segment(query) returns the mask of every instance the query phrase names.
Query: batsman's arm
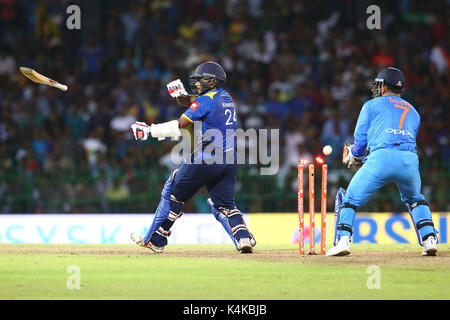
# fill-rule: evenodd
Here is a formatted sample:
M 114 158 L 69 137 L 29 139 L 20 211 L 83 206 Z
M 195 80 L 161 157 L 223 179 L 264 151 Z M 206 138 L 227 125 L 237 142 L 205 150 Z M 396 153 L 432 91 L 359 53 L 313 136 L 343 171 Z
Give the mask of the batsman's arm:
M 184 114 L 178 119 L 179 127 L 181 129 L 185 128 L 193 123 L 191 119 L 190 121 L 189 117 L 188 119 Z
M 162 123 L 148 125 L 144 123 L 139 123 L 137 122 L 131 126 L 134 134 L 135 138 L 141 140 L 146 140 L 149 135 L 159 140 L 163 140 L 167 138 L 171 138 L 178 139 L 181 135 L 180 129 L 185 128 L 194 122 L 194 121 L 199 120 L 211 109 L 206 105 L 201 105 L 199 101 L 194 101 L 191 105 L 178 119 Z M 138 131 L 143 131 L 142 137 L 137 134 Z M 196 99 L 202 99 L 200 98 L 193 98 Z
M 197 97 L 192 91 L 189 86 L 189 84 L 179 79 L 177 79 L 167 84 L 167 88 L 169 93 L 172 97 L 176 99 L 177 103 L 182 106 L 189 107 L 194 101 Z
M 173 138 L 177 140 L 181 135 L 180 129 L 185 128 L 193 122 L 188 118 L 186 116 L 182 115 L 179 119 L 161 123 L 148 125 L 144 122 L 136 122 L 130 126 L 134 136 L 136 140 L 146 140 L 150 136 L 159 140 L 163 140 L 167 138 Z
M 178 104 L 185 107 L 189 107 L 192 103 L 198 97 L 196 96 L 180 96 L 175 98 Z

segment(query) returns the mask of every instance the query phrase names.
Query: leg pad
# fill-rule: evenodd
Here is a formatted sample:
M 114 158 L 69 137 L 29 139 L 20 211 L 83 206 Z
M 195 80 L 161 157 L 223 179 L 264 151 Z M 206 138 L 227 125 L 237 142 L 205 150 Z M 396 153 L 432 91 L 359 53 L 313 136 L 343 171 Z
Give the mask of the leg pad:
M 223 215 L 227 217 L 228 221 L 233 237 L 238 241 L 242 238 L 250 238 L 250 234 L 248 229 L 244 221 L 243 216 L 239 209 L 235 208 L 231 209 L 220 207 L 218 209 Z
M 337 226 L 337 230 L 339 230 L 346 231 L 350 233 L 350 237 L 353 233 L 353 231 L 351 226 L 350 225 L 342 224 L 338 224 Z

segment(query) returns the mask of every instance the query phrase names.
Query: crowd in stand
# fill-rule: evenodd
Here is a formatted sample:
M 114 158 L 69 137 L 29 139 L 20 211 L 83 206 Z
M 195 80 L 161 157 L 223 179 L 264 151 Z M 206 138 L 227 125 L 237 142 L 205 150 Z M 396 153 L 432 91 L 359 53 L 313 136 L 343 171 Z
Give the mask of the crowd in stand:
M 448 184 L 450 156 L 449 139 L 450 63 L 449 2 L 444 0 L 429 2 L 424 0 L 381 3 L 382 25 L 380 31 L 366 28 L 365 1 L 319 4 L 315 2 L 294 0 L 274 1 L 250 0 L 244 1 L 172 0 L 134 1 L 110 0 L 102 3 L 101 15 L 96 22 L 99 27 L 90 29 L 88 21 L 82 21 L 81 30 L 68 30 L 65 26 L 67 1 L 10 1 L 0 5 L 0 161 L 0 212 L 52 212 L 153 211 L 157 202 L 146 203 L 146 193 L 152 192 L 156 202 L 168 168 L 166 158 L 173 144 L 154 141 L 139 143 L 132 138 L 130 126 L 136 120 L 152 123 L 177 119 L 184 110 L 167 93 L 166 84 L 173 79 L 187 76 L 201 62 L 211 60 L 221 63 L 227 72 L 227 86 L 236 101 L 240 128 L 280 128 L 280 170 L 273 187 L 294 195 L 297 159 L 313 159 L 327 143 L 335 150 L 327 160 L 335 171 L 330 176 L 332 188 L 349 181 L 349 172 L 339 164 L 343 142 L 352 140 L 353 129 L 361 107 L 370 97 L 370 83 L 383 66 L 395 66 L 403 70 L 408 81 L 404 98 L 418 110 L 422 120 L 418 140 L 418 151 L 422 165 L 422 187 L 434 210 L 449 210 Z M 67 92 L 32 83 L 18 72 L 19 65 L 31 67 L 70 86 Z M 278 199 L 270 199 L 272 206 L 253 209 L 251 196 L 254 192 L 250 183 L 239 192 L 249 194 L 246 206 L 248 210 L 295 211 L 296 203 L 286 207 L 277 206 Z M 374 199 L 372 209 L 393 210 L 390 199 Z M 143 171 L 148 176 L 160 174 L 153 184 L 137 179 Z M 133 203 L 143 203 L 136 208 L 119 201 L 134 196 Z M 90 205 L 73 205 L 90 197 L 98 199 Z M 202 211 L 203 205 L 194 203 L 191 211 Z M 396 189 L 392 188 L 394 201 L 400 202 Z

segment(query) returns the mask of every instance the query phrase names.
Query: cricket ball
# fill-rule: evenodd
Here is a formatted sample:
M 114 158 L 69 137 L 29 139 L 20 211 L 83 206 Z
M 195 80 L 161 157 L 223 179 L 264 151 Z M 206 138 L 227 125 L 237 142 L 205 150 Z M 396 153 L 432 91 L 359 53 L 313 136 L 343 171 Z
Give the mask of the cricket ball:
M 329 145 L 327 145 L 323 147 L 323 154 L 328 156 L 329 155 L 332 153 L 332 147 Z

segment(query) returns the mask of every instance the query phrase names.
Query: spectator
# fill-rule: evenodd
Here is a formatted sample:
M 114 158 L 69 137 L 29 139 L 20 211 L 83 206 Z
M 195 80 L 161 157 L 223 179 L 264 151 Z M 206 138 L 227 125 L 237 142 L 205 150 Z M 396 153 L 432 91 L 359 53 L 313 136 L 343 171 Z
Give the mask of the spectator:
M 86 44 L 81 48 L 79 52 L 79 56 L 81 60 L 81 66 L 84 73 L 89 74 L 96 74 L 100 73 L 104 56 L 104 52 L 100 44 L 98 44 L 93 36 L 90 36 Z
M 124 202 L 128 199 L 130 195 L 128 187 L 122 182 L 120 178 L 117 177 L 113 179 L 113 184 L 106 190 L 105 194 L 105 198 L 110 204 L 110 208 L 111 212 L 115 213 L 119 213 L 124 212 Z
M 270 92 L 269 96 L 269 100 L 266 102 L 265 106 L 265 110 L 268 116 L 273 116 L 277 121 L 282 122 L 289 114 L 289 104 L 285 101 L 281 101 L 281 93 L 280 89 L 276 88 L 275 88 Z
M 122 134 L 127 135 L 128 132 L 129 134 L 131 124 L 132 124 L 136 121 L 136 117 L 128 113 L 128 111 L 124 105 L 123 105 L 119 107 L 119 111 L 117 115 L 111 119 L 111 121 L 110 126 L 112 130 Z
M 306 88 L 303 86 L 298 86 L 296 90 L 296 94 L 294 98 L 290 101 L 290 115 L 297 118 L 301 118 L 302 115 L 305 110 L 314 110 L 315 106 L 315 102 L 313 98 L 306 93 Z
M 432 49 L 430 55 L 430 60 L 436 67 L 439 75 L 443 75 L 445 69 L 449 67 L 450 63 L 450 52 L 446 50 L 444 46 L 442 45 L 434 45 Z
M 402 69 L 407 77 L 406 99 L 416 107 L 423 120 L 418 139 L 418 148 L 424 171 L 422 184 L 427 198 L 440 210 L 449 210 L 448 177 L 449 168 L 448 117 L 450 94 L 448 15 L 449 1 L 415 1 L 383 2 L 383 10 L 386 14 L 381 31 L 361 29 L 358 21 L 359 7 L 352 2 L 329 2 L 326 7 L 297 1 L 288 2 L 252 0 L 218 2 L 202 0 L 187 0 L 178 5 L 173 1 L 107 1 L 100 4 L 102 18 L 95 21 L 95 31 L 87 21 L 82 23 L 83 39 L 80 32 L 64 30 L 64 0 L 55 0 L 36 4 L 30 1 L 11 2 L 8 16 L 0 17 L 1 32 L 0 67 L 0 193 L 0 207 L 6 211 L 83 212 L 108 210 L 108 200 L 102 197 L 112 175 L 128 175 L 128 196 L 118 180 L 109 191 L 109 197 L 148 199 L 159 198 L 160 185 L 172 167 L 167 160 L 173 145 L 154 141 L 136 143 L 130 134 L 130 124 L 137 120 L 152 122 L 166 121 L 180 115 L 183 110 L 168 95 L 164 84 L 189 72 L 201 62 L 209 59 L 219 61 L 227 71 L 227 85 L 236 95 L 236 108 L 241 129 L 280 129 L 281 174 L 264 177 L 251 175 L 252 170 L 242 170 L 239 177 L 242 188 L 236 199 L 250 208 L 278 211 L 295 211 L 290 182 L 299 158 L 311 159 L 327 144 L 333 145 L 330 167 L 339 167 L 341 143 L 352 135 L 348 128 L 353 127 L 361 107 L 370 97 L 370 82 L 382 66 L 393 65 Z M 34 67 L 69 85 L 69 91 L 63 92 L 33 83 L 16 72 L 19 65 Z M 114 210 L 145 211 L 144 200 L 124 201 Z M 330 176 L 330 191 L 346 174 L 337 169 Z M 367 209 L 380 209 L 386 205 L 376 199 Z M 47 190 L 61 190 L 53 199 Z M 277 185 L 280 189 L 274 191 L 267 186 Z M 23 186 L 35 185 L 34 198 L 32 189 Z M 394 210 L 405 210 L 400 205 Z
M 0 76 L 2 76 L 11 75 L 15 70 L 15 61 L 13 57 L 9 54 L 8 54 L 6 49 L 4 48 L 0 48 Z

